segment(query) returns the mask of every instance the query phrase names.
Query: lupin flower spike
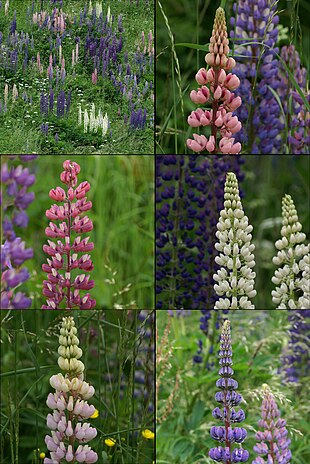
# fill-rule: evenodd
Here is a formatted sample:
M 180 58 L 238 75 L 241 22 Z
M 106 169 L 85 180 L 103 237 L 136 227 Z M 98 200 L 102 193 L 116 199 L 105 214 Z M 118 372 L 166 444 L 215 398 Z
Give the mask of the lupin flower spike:
M 97 462 L 98 456 L 86 443 L 96 437 L 97 433 L 96 428 L 92 427 L 86 421 L 82 426 L 82 421 L 91 417 L 95 411 L 95 407 L 88 404 L 87 400 L 93 396 L 95 392 L 94 387 L 85 382 L 83 378 L 84 365 L 80 360 L 83 351 L 79 348 L 79 341 L 73 317 L 64 317 L 60 331 L 58 354 L 59 352 L 58 366 L 65 372 L 65 376 L 61 373 L 54 375 L 50 378 L 50 384 L 57 391 L 54 394 L 50 393 L 46 402 L 47 406 L 53 410 L 53 414 L 48 414 L 47 419 L 47 425 L 51 430 L 51 436 L 46 434 L 45 441 L 46 445 L 50 453 L 50 458 L 44 458 L 44 464 L 54 464 L 66 462 L 74 462 L 91 464 Z
M 272 300 L 277 305 L 277 309 L 310 309 L 310 246 L 303 243 L 307 235 L 301 232 L 302 226 L 298 219 L 297 211 L 291 196 L 286 194 L 282 200 L 282 221 L 281 236 L 283 237 L 274 244 L 279 251 L 273 259 L 273 264 L 279 266 L 272 278 L 272 282 L 276 285 L 276 289 L 272 291 Z
M 60 178 L 67 188 L 66 192 L 60 187 L 53 189 L 49 192 L 50 198 L 59 202 L 63 201 L 65 206 L 52 205 L 50 209 L 46 211 L 46 216 L 53 221 L 61 221 L 58 227 L 51 221 L 45 231 L 48 237 L 64 239 L 57 241 L 57 244 L 48 239 L 48 245 L 44 245 L 43 249 L 50 257 L 47 264 L 43 264 L 42 268 L 47 274 L 48 280 L 43 281 L 43 293 L 47 298 L 47 304 L 42 306 L 42 309 L 62 309 L 62 305 L 65 304 L 65 309 L 91 309 L 95 307 L 97 301 L 90 297 L 89 293 L 83 296 L 80 295 L 80 290 L 89 290 L 94 287 L 94 280 L 90 280 L 90 276 L 84 273 L 73 278 L 72 270 L 79 269 L 83 272 L 90 272 L 93 268 L 93 264 L 89 254 L 84 254 L 79 258 L 78 253 L 88 252 L 94 248 L 94 244 L 89 241 L 89 237 L 82 239 L 78 234 L 73 241 L 73 233 L 83 233 L 91 231 L 93 227 L 92 221 L 87 216 L 81 217 L 84 212 L 90 210 L 93 202 L 87 201 L 86 194 L 90 189 L 89 182 L 83 182 L 74 189 L 77 184 L 77 176 L 80 171 L 80 166 L 76 163 L 68 160 L 63 163 L 64 170 L 61 174 Z
M 221 378 L 216 382 L 216 386 L 222 390 L 215 394 L 216 401 L 222 404 L 223 408 L 216 407 L 212 413 L 213 417 L 222 421 L 225 426 L 213 426 L 210 431 L 211 437 L 216 440 L 225 444 L 225 447 L 220 446 L 210 449 L 209 454 L 210 458 L 217 462 L 222 462 L 229 464 L 240 462 L 246 462 L 249 457 L 249 452 L 241 447 L 232 450 L 232 444 L 236 443 L 240 444 L 246 439 L 247 433 L 245 429 L 241 427 L 231 428 L 233 422 L 239 423 L 245 419 L 245 415 L 242 409 L 235 411 L 234 406 L 238 406 L 242 400 L 242 396 L 235 391 L 238 387 L 238 382 L 232 376 L 234 372 L 231 367 L 232 363 L 232 350 L 231 341 L 230 320 L 225 320 L 222 327 L 219 356 L 221 361 L 219 361 L 220 367 L 219 374 Z
M 255 247 L 251 242 L 252 237 L 251 233 L 253 228 L 248 222 L 248 218 L 244 213 L 239 194 L 238 183 L 237 179 L 234 173 L 227 173 L 224 191 L 224 209 L 221 211 L 216 234 L 218 241 L 214 247 L 219 251 L 219 255 L 214 259 L 221 268 L 213 276 L 215 283 L 214 288 L 217 294 L 220 298 L 215 304 L 215 309 L 255 309 L 254 305 L 249 300 L 257 295 L 254 286 L 254 280 L 256 275 L 253 270 L 255 263 L 253 252 Z
M 197 104 L 202 104 L 211 103 L 212 109 L 208 110 L 204 110 L 200 108 L 192 112 L 188 118 L 188 124 L 193 127 L 207 126 L 211 126 L 211 135 L 209 139 L 203 135 L 194 134 L 194 140 L 188 139 L 187 144 L 190 149 L 196 152 L 206 151 L 213 154 L 219 153 L 232 154 L 239 154 L 241 150 L 241 143 L 235 143 L 234 135 L 241 130 L 241 124 L 236 116 L 231 113 L 241 105 L 241 98 L 235 96 L 232 91 L 237 89 L 240 84 L 239 78 L 234 74 L 230 73 L 226 75 L 226 71 L 235 66 L 235 59 L 228 57 L 229 49 L 229 42 L 226 27 L 225 13 L 223 8 L 219 7 L 216 12 L 212 34 L 209 47 L 209 52 L 204 59 L 210 67 L 208 70 L 201 68 L 196 75 L 196 80 L 200 86 L 197 91 L 191 91 L 190 96 L 191 100 Z M 217 138 L 218 132 L 222 138 L 218 141 Z
M 252 464 L 275 464 L 279 463 L 284 464 L 289 464 L 292 456 L 289 446 L 291 442 L 287 437 L 288 432 L 286 428 L 286 421 L 280 418 L 280 414 L 273 395 L 268 385 L 264 384 L 263 386 L 264 396 L 262 403 L 262 419 L 258 421 L 258 426 L 266 430 L 262 431 L 258 431 L 256 434 L 256 438 L 259 442 L 253 448 L 255 452 L 260 455 L 256 459 L 252 461 Z

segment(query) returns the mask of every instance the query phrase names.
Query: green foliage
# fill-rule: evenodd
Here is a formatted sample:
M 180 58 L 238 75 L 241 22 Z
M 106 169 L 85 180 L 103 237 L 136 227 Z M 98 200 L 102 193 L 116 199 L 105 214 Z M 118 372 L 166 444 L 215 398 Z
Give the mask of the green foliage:
M 309 463 L 310 435 L 308 399 L 308 376 L 296 386 L 283 383 L 280 373 L 281 363 L 281 354 L 288 341 L 287 334 L 288 325 L 287 318 L 287 311 L 283 310 L 239 310 L 230 312 L 228 316 L 231 322 L 234 370 L 234 377 L 239 383 L 238 391 L 242 394 L 245 402 L 242 406 L 247 416 L 242 426 L 246 428 L 248 433 L 244 446 L 250 453 L 249 463 L 255 458 L 253 447 L 256 442 L 255 437 L 260 417 L 262 385 L 267 382 L 275 396 L 282 416 L 287 422 L 287 426 L 292 443 L 291 447 L 294 463 L 303 464 Z M 176 372 L 180 372 L 181 378 L 178 398 L 170 415 L 157 429 L 157 463 L 164 464 L 170 462 L 176 464 L 191 463 L 210 464 L 214 462 L 208 457 L 209 449 L 217 445 L 210 437 L 209 432 L 212 425 L 218 425 L 211 412 L 217 405 L 214 396 L 217 390 L 215 383 L 218 378 L 218 360 L 216 356 L 220 332 L 217 330 L 216 341 L 213 354 L 209 357 L 210 367 L 209 371 L 202 365 L 194 365 L 192 359 L 196 351 L 194 344 L 200 337 L 206 349 L 206 338 L 199 329 L 200 311 L 194 309 L 189 317 L 173 319 L 172 330 L 169 338 L 173 346 L 173 354 L 170 359 L 171 369 L 167 372 L 166 381 L 162 383 L 159 392 L 159 407 L 167 401 Z M 157 328 L 160 340 L 169 317 L 166 310 L 157 310 Z
M 151 464 L 153 459 L 153 441 L 141 438 L 141 430 L 153 427 L 152 413 L 146 412 L 151 398 L 143 401 L 145 407 L 141 408 L 142 398 L 134 399 L 131 380 L 135 374 L 135 363 L 137 355 L 137 320 L 135 311 L 128 315 L 126 311 L 90 311 L 73 311 L 83 354 L 82 360 L 85 365 L 86 380 L 95 387 L 95 395 L 91 402 L 99 412 L 99 418 L 90 419 L 91 425 L 97 427 L 98 435 L 89 445 L 98 453 L 100 463 L 108 462 L 112 464 Z M 46 424 L 46 417 L 50 410 L 46 405 L 47 395 L 53 391 L 48 381 L 51 375 L 58 373 L 57 357 L 59 324 L 65 312 L 17 311 L 1 311 L 1 372 L 0 376 L 1 410 L 0 459 L 2 464 L 43 464 L 38 453 L 43 452 L 48 456 L 44 438 L 50 431 Z M 109 448 L 103 441 L 109 437 L 114 437 L 117 442 L 114 448 Z M 132 414 L 139 409 L 140 414 L 133 419 Z M 150 367 L 152 362 L 150 357 L 148 363 Z M 123 393 L 120 398 L 121 383 Z

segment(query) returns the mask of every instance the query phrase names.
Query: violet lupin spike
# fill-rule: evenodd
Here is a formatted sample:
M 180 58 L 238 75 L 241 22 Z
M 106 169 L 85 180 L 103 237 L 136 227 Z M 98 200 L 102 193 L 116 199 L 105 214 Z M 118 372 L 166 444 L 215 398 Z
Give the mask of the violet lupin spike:
M 59 186 L 49 192 L 50 198 L 59 202 L 64 202 L 64 206 L 52 205 L 50 209 L 46 211 L 46 216 L 53 221 L 61 221 L 58 226 L 51 221 L 45 231 L 46 235 L 51 238 L 61 238 L 56 243 L 50 240 L 43 247 L 44 252 L 49 255 L 48 264 L 43 264 L 42 268 L 47 274 L 47 279 L 43 283 L 43 293 L 47 298 L 47 304 L 42 306 L 42 309 L 93 309 L 97 302 L 87 293 L 83 296 L 79 295 L 81 290 L 89 290 L 94 287 L 94 280 L 90 280 L 90 276 L 83 273 L 92 271 L 93 265 L 89 254 L 84 254 L 79 258 L 78 253 L 86 253 L 94 248 L 94 244 L 89 241 L 89 236 L 83 239 L 78 235 L 73 239 L 73 233 L 81 234 L 93 230 L 93 223 L 87 216 L 81 217 L 84 212 L 90 210 L 93 202 L 87 201 L 86 194 L 90 189 L 89 182 L 82 182 L 76 189 L 78 175 L 80 171 L 80 165 L 67 159 L 63 164 L 64 170 L 61 174 L 60 179 L 67 187 L 67 192 Z M 73 279 L 72 274 L 72 269 L 79 269 L 83 272 Z
M 54 464 L 66 462 L 75 462 L 91 464 L 97 462 L 98 458 L 97 453 L 93 451 L 87 443 L 97 436 L 97 429 L 82 421 L 90 418 L 96 411 L 94 406 L 88 404 L 87 400 L 91 398 L 95 392 L 94 387 L 84 381 L 84 365 L 80 360 L 83 351 L 79 348 L 79 341 L 73 317 L 63 317 L 60 332 L 58 354 L 59 352 L 58 365 L 66 374 L 59 373 L 50 377 L 50 385 L 57 391 L 53 394 L 49 393 L 46 403 L 49 408 L 53 410 L 53 414 L 48 414 L 47 419 L 47 425 L 51 430 L 51 436 L 46 434 L 45 439 L 46 446 L 50 452 L 50 458 L 44 458 L 44 464 Z
M 249 452 L 241 447 L 232 450 L 232 443 L 242 443 L 248 434 L 245 429 L 241 427 L 232 428 L 231 425 L 234 421 L 238 423 L 244 421 L 245 415 L 243 410 L 235 411 L 234 406 L 238 406 L 242 400 L 242 396 L 235 391 L 238 387 L 238 382 L 232 376 L 234 372 L 231 367 L 232 363 L 232 348 L 231 343 L 230 320 L 225 320 L 222 327 L 220 342 L 219 361 L 220 366 L 219 375 L 222 377 L 216 382 L 216 386 L 222 390 L 215 394 L 215 400 L 223 405 L 221 410 L 218 406 L 213 410 L 212 414 L 216 419 L 220 419 L 224 424 L 224 426 L 213 426 L 210 431 L 211 437 L 225 445 L 210 449 L 209 454 L 210 458 L 217 462 L 222 462 L 229 464 L 240 462 L 246 462 L 249 457 Z
M 287 438 L 288 432 L 286 428 L 286 421 L 280 418 L 280 414 L 273 395 L 268 385 L 264 384 L 263 386 L 264 396 L 262 403 L 262 419 L 259 420 L 258 425 L 265 430 L 256 432 L 256 438 L 258 442 L 253 449 L 259 455 L 252 462 L 252 464 L 275 464 L 279 463 L 284 464 L 289 464 L 291 460 L 292 456 L 291 452 L 289 448 L 291 440 Z

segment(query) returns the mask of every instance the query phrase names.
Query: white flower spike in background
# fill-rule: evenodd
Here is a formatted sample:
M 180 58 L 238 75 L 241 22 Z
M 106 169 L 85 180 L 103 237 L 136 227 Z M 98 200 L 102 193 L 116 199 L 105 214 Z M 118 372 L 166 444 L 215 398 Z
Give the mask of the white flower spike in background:
M 273 263 L 279 267 L 272 278 L 272 282 L 276 285 L 276 289 L 272 291 L 272 297 L 273 303 L 277 304 L 277 309 L 310 309 L 310 296 L 309 245 L 303 243 L 307 237 L 302 231 L 302 226 L 298 219 L 297 212 L 291 196 L 286 194 L 282 200 L 282 212 L 283 224 L 281 230 L 281 236 L 283 237 L 274 244 L 279 251 L 273 259 Z
M 251 242 L 252 237 L 251 233 L 253 228 L 248 222 L 248 218 L 244 213 L 239 194 L 238 182 L 235 173 L 227 173 L 224 191 L 224 209 L 221 211 L 216 234 L 218 241 L 215 245 L 220 254 L 214 259 L 221 268 L 213 276 L 215 283 L 214 287 L 215 291 L 220 298 L 215 304 L 215 309 L 256 309 L 250 300 L 257 294 L 254 288 L 254 280 L 256 275 L 253 270 L 255 263 L 253 252 L 255 247 Z

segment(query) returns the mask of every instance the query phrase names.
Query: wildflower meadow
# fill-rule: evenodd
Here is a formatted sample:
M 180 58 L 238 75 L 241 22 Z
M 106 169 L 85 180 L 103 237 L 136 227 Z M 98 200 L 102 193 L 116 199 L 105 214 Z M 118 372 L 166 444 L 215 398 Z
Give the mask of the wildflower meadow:
M 307 3 L 302 1 L 268 0 L 221 1 L 215 2 L 197 0 L 192 2 L 169 0 L 164 2 L 157 0 L 157 54 L 156 133 L 156 152 L 160 154 L 206 153 L 217 154 L 309 154 L 309 114 L 310 108 L 309 85 L 309 26 L 307 18 L 309 11 Z
M 153 136 L 154 114 L 154 41 L 153 0 L 119 0 L 114 2 L 71 0 L 2 0 L 0 4 L 0 152 L 6 154 L 30 153 L 45 154 L 80 153 L 103 154 L 154 153 Z

